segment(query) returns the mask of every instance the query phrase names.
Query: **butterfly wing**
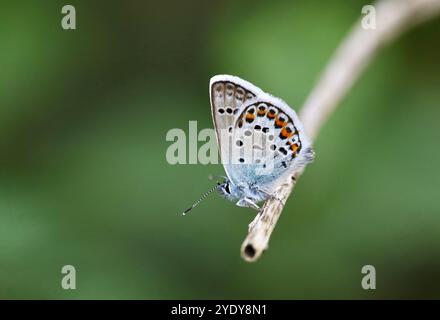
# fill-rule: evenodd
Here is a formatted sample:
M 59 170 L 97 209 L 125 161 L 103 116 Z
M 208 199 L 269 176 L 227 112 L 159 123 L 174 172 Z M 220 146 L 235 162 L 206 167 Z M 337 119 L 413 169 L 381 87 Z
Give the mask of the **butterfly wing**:
M 261 93 L 253 99 L 244 103 L 237 112 L 233 126 L 231 149 L 232 160 L 225 167 L 231 181 L 237 185 L 242 185 L 252 187 L 257 187 L 267 193 L 272 194 L 274 188 L 288 179 L 295 172 L 313 160 L 314 154 L 301 122 L 295 112 L 283 101 L 266 93 Z
M 230 135 L 232 131 L 237 113 L 240 110 L 244 103 L 248 102 L 257 96 L 264 93 L 262 90 L 250 83 L 238 77 L 229 75 L 216 75 L 210 79 L 210 96 L 212 115 L 222 162 L 224 164 L 229 162 L 227 159 L 230 154 L 230 146 L 232 141 Z M 225 166 L 226 173 L 230 178 L 230 173 L 227 166 Z

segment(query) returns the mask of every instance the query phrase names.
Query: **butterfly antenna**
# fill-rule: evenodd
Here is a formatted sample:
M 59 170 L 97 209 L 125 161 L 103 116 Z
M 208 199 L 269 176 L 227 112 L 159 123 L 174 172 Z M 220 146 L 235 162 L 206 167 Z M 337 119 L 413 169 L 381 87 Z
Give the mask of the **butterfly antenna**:
M 202 201 L 211 193 L 215 190 L 217 189 L 220 184 L 218 182 L 213 188 L 209 190 L 200 197 L 190 208 L 186 209 L 183 213 L 183 215 L 185 215 L 189 212 L 195 207 Z

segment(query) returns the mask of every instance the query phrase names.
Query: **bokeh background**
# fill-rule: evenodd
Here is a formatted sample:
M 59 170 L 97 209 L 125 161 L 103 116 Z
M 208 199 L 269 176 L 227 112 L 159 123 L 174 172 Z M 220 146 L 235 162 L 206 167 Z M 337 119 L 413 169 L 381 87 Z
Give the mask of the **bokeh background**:
M 188 129 L 188 120 L 197 120 L 199 129 L 212 127 L 207 83 L 212 75 L 222 73 L 240 75 L 299 109 L 331 55 L 361 13 L 365 1 L 166 1 L 18 1 L 1 3 L 0 26 L 0 298 L 113 299 L 199 299 L 222 298 L 277 299 L 340 298 L 345 299 L 440 298 L 440 150 L 439 146 L 440 96 L 440 18 L 411 31 L 380 53 L 323 129 L 315 144 L 318 159 L 308 168 L 288 202 L 270 243 L 270 249 L 255 265 L 242 261 L 239 250 L 254 212 L 212 195 L 186 218 L 179 214 L 212 185 L 207 175 L 224 173 L 221 165 L 169 165 L 164 157 L 169 144 L 164 137 L 170 128 Z M 61 27 L 61 6 L 72 3 L 77 10 L 77 31 L 64 31 Z M 368 263 L 377 267 L 377 290 L 361 290 L 361 268 Z M 61 289 L 61 266 L 68 264 L 77 267 L 77 290 Z

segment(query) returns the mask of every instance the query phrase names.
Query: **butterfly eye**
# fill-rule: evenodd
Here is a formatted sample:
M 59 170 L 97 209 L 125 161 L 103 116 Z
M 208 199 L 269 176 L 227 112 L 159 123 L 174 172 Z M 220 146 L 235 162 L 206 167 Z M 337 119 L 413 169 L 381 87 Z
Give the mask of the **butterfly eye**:
M 229 183 L 226 183 L 225 187 L 224 188 L 224 189 L 229 195 L 231 193 Z

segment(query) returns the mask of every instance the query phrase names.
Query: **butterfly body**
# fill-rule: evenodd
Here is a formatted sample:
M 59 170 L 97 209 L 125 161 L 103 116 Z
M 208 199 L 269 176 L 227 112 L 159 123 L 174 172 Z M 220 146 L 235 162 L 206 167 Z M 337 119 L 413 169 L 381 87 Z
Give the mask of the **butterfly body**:
M 221 196 L 231 201 L 235 202 L 239 206 L 245 207 L 258 208 L 258 203 L 266 200 L 271 196 L 269 194 L 265 193 L 259 189 L 258 185 L 252 185 L 248 184 L 236 185 L 227 178 L 226 181 L 218 186 L 218 190 Z
M 211 78 L 209 86 L 212 116 L 217 137 L 221 160 L 227 176 L 225 181 L 212 190 L 217 189 L 220 195 L 240 206 L 259 209 L 258 203 L 271 198 L 276 198 L 275 189 L 289 180 L 295 172 L 302 169 L 305 165 L 313 160 L 314 156 L 310 141 L 307 136 L 301 122 L 295 112 L 284 101 L 265 92 L 256 86 L 238 77 L 229 75 L 217 75 Z M 190 210 L 201 201 L 199 201 L 185 212 Z

